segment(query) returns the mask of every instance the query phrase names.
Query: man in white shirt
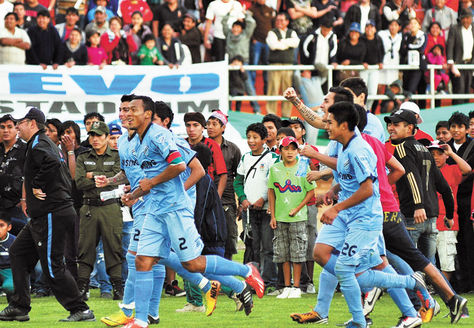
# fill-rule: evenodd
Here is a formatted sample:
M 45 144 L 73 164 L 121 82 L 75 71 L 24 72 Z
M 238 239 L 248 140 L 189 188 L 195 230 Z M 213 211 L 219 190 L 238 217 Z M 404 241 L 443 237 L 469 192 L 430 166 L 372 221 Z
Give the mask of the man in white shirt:
M 204 34 L 204 45 L 207 49 L 211 49 L 213 60 L 218 61 L 224 60 L 226 45 L 226 38 L 223 31 L 222 19 L 229 13 L 230 17 L 228 21 L 229 27 L 237 20 L 244 20 L 244 15 L 242 5 L 237 0 L 215 0 L 210 3 L 206 12 L 206 20 Z M 214 25 L 213 39 L 212 46 L 209 40 L 211 25 Z
M 266 40 L 266 42 L 270 50 L 269 55 L 269 61 L 270 65 L 289 65 L 293 64 L 294 58 L 294 51 L 298 46 L 300 41 L 295 31 L 288 28 L 290 22 L 289 15 L 284 12 L 277 14 L 275 21 L 275 28 L 269 31 Z M 292 71 L 268 71 L 268 95 L 281 95 L 282 92 L 292 85 Z M 292 104 L 288 102 L 282 102 L 282 117 L 291 117 Z M 276 114 L 277 108 L 277 101 L 267 101 L 267 113 Z
M 456 69 L 454 64 L 470 64 L 474 63 L 474 25 L 472 22 L 472 14 L 471 10 L 467 8 L 463 8 L 460 12 L 460 23 L 451 26 L 449 36 L 447 40 L 447 62 L 449 67 L 453 88 L 453 93 L 458 94 L 465 94 L 470 93 L 472 72 L 468 70 L 460 70 Z M 453 100 L 453 104 L 464 103 L 470 101 L 467 99 L 462 100 Z
M 16 27 L 18 21 L 18 17 L 15 13 L 11 12 L 4 17 L 4 22 L 5 28 L 0 28 L 0 64 L 12 64 L 25 65 L 25 50 L 30 49 L 31 42 L 27 33 L 23 29 Z
M 0 0 L 0 26 L 4 26 L 4 18 L 7 13 L 12 12 L 13 12 L 13 5 L 10 1 L 4 0 Z

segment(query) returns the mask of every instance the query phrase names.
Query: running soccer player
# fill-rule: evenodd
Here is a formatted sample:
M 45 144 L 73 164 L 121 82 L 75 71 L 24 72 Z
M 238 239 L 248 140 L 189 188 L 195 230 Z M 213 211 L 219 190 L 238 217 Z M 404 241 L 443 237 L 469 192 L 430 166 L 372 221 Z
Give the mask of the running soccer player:
M 246 282 L 255 289 L 259 297 L 263 297 L 264 289 L 264 284 L 256 268 L 251 265 L 242 265 L 214 255 L 200 256 L 203 244 L 195 228 L 192 207 L 189 197 L 185 194 L 183 184 L 178 175 L 187 169 L 171 132 L 151 122 L 154 110 L 154 102 L 147 96 L 136 96 L 130 103 L 130 110 L 127 116 L 130 129 L 136 130 L 137 134 L 132 152 L 136 154 L 139 164 L 147 177 L 139 181 L 139 187 L 134 191 L 123 196 L 124 202 L 131 202 L 148 193 L 150 200 L 143 228 L 139 238 L 136 262 L 136 280 L 135 289 L 136 319 L 124 327 L 131 328 L 147 327 L 147 311 L 152 288 L 152 265 L 158 261 L 169 257 L 171 247 L 175 250 L 184 268 L 192 272 L 198 272 L 205 273 L 208 277 L 219 276 L 238 275 L 245 278 Z M 240 284 L 241 292 L 250 287 L 237 280 Z M 235 290 L 240 288 L 228 285 Z

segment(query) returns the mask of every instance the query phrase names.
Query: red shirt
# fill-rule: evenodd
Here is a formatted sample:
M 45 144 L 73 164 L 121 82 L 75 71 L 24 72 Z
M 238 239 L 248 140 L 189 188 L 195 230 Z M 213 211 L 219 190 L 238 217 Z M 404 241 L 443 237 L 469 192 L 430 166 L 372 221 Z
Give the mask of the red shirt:
M 393 156 L 381 142 L 377 139 L 369 135 L 362 133 L 363 139 L 370 145 L 374 152 L 377 157 L 377 165 L 376 163 L 378 177 L 380 198 L 382 206 L 383 212 L 400 212 L 398 202 L 394 195 L 386 173 L 386 164 Z
M 203 143 L 211 150 L 212 155 L 212 159 L 211 164 L 208 168 L 208 173 L 214 181 L 215 177 L 223 174 L 227 174 L 227 169 L 222 151 L 219 144 L 213 140 L 209 138 L 204 138 L 200 141 Z
M 444 219 L 446 212 L 443 200 L 441 194 L 438 193 L 439 211 L 439 215 L 437 219 L 437 229 L 440 231 L 450 231 L 448 230 L 458 231 L 459 227 L 457 209 L 457 202 L 456 198 L 457 190 L 459 185 L 462 181 L 462 174 L 458 166 L 459 165 L 449 165 L 445 164 L 440 170 L 444 177 L 448 183 L 452 191 L 454 199 L 454 211 L 453 216 L 454 224 L 452 229 L 447 229 L 444 224 Z
M 142 13 L 144 22 L 150 22 L 153 18 L 153 14 L 146 1 L 138 0 L 139 1 L 133 0 L 125 0 L 120 3 L 120 8 L 124 24 L 131 24 L 131 17 L 134 11 L 138 11 Z

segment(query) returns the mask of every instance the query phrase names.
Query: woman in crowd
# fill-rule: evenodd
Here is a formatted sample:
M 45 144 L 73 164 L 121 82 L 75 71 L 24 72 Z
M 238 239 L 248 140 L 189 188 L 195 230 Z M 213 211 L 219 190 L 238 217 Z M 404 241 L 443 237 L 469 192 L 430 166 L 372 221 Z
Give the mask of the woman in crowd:
M 180 66 L 186 60 L 186 55 L 184 47 L 179 39 L 172 36 L 176 33 L 170 24 L 165 24 L 161 31 L 161 35 L 158 39 L 157 47 L 163 56 L 165 65 L 167 65 L 171 68 Z M 191 62 L 191 58 L 188 58 L 189 62 Z
M 86 46 L 82 42 L 82 33 L 80 29 L 74 28 L 70 33 L 69 38 L 64 43 L 64 52 L 63 50 L 64 58 L 64 63 L 67 67 L 71 67 L 75 65 L 86 65 L 88 62 L 88 52 Z
M 127 33 L 131 33 L 134 41 L 136 45 L 137 49 L 139 49 L 143 42 L 144 37 L 147 35 L 152 34 L 151 30 L 144 22 L 142 14 L 139 10 L 132 13 L 131 19 L 131 23 L 124 26 L 123 30 Z M 132 63 L 135 65 L 139 63 L 137 56 L 137 52 L 132 52 Z
M 107 64 L 132 64 L 131 53 L 137 51 L 137 46 L 134 40 L 133 36 L 131 32 L 126 33 L 122 28 L 122 20 L 118 17 L 113 17 L 109 22 L 109 30 L 101 36 L 101 45 L 105 50 L 108 57 Z

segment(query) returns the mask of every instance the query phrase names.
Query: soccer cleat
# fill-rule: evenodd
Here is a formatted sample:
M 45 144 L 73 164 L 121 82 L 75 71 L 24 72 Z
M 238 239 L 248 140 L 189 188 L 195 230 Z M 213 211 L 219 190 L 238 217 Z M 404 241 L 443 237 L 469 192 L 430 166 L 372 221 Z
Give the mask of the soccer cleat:
M 103 317 L 100 321 L 110 327 L 113 327 L 125 325 L 132 321 L 134 317 L 133 315 L 129 317 L 125 315 L 123 311 L 121 309 L 120 311 L 109 316 Z
M 323 318 L 316 312 L 312 310 L 311 312 L 305 313 L 294 313 L 290 314 L 291 319 L 301 324 L 310 323 L 323 324 L 327 324 L 328 322 L 328 317 Z
M 462 312 L 461 318 L 464 319 L 466 319 L 470 317 L 469 314 L 468 308 L 467 306 L 465 307 L 464 308 Z
M 415 281 L 414 291 L 415 291 L 422 305 L 426 312 L 425 316 L 429 323 L 432 319 L 434 311 L 435 304 L 434 300 L 427 290 L 423 274 L 419 272 L 414 272 L 411 276 Z
M 126 325 L 122 327 L 125 328 L 148 328 L 148 325 L 144 327 L 140 325 L 137 323 L 136 323 L 135 319 L 133 320 Z
M 252 311 L 253 305 L 252 292 L 250 287 L 247 283 L 243 291 L 239 294 L 237 296 L 242 303 L 245 311 L 245 314 L 248 316 Z
M 176 309 L 176 312 L 180 313 L 189 312 L 205 312 L 206 310 L 204 306 L 197 306 L 193 304 L 189 303 L 187 303 L 184 307 L 180 309 Z
M 154 318 L 150 315 L 148 315 L 147 321 L 148 325 L 157 324 L 161 323 L 160 322 L 160 318 L 158 317 L 159 318 Z
M 428 310 L 423 306 L 420 308 L 418 312 L 420 317 L 421 317 L 423 323 L 427 323 L 431 321 L 433 317 L 440 313 L 440 306 L 438 302 L 434 299 L 433 298 L 434 303 L 434 307 L 432 309 L 428 309 Z
M 278 299 L 285 299 L 289 297 L 290 293 L 292 288 L 290 287 L 285 287 L 281 293 L 281 294 L 276 297 Z
M 72 314 L 66 318 L 58 321 L 62 322 L 87 322 L 96 321 L 93 311 L 89 310 L 85 310 L 87 311 L 79 311 Z
M 451 324 L 456 324 L 460 319 L 462 315 L 463 311 L 467 304 L 467 299 L 464 298 L 456 294 L 448 301 L 449 305 L 451 320 Z
M 234 293 L 229 297 L 235 302 L 236 308 L 236 312 L 242 311 L 244 307 L 243 304 L 238 297 L 236 293 Z
M 382 293 L 382 289 L 377 287 L 375 287 L 364 295 L 363 312 L 364 316 L 370 314 L 373 310 L 375 306 L 376 301 L 380 298 Z
M 250 263 L 246 264 L 249 267 L 250 271 L 250 273 L 246 278 L 245 280 L 250 287 L 252 287 L 256 292 L 258 297 L 261 298 L 264 296 L 265 286 L 260 274 L 258 270 L 253 264 Z
M 206 315 L 209 316 L 213 313 L 216 307 L 217 302 L 217 298 L 221 287 L 221 283 L 218 281 L 211 281 L 211 289 L 205 294 L 206 304 Z
M 403 316 L 405 317 L 400 317 L 400 318 L 396 326 L 392 327 L 393 328 L 413 328 L 422 326 L 422 319 L 419 317 L 413 317 Z
M 8 305 L 5 309 L 0 312 L 0 320 L 3 321 L 29 321 L 29 317 L 28 312 L 12 306 Z
M 357 325 L 353 323 L 353 319 L 351 317 L 351 319 L 347 321 L 342 324 L 338 324 L 335 326 L 352 327 L 357 327 Z M 369 316 L 365 316 L 366 326 L 367 327 L 374 325 L 372 320 Z
M 165 290 L 165 295 L 170 296 L 181 297 L 186 295 L 186 291 L 182 290 L 178 285 L 178 281 L 177 280 L 173 280 L 170 285 L 166 285 Z

